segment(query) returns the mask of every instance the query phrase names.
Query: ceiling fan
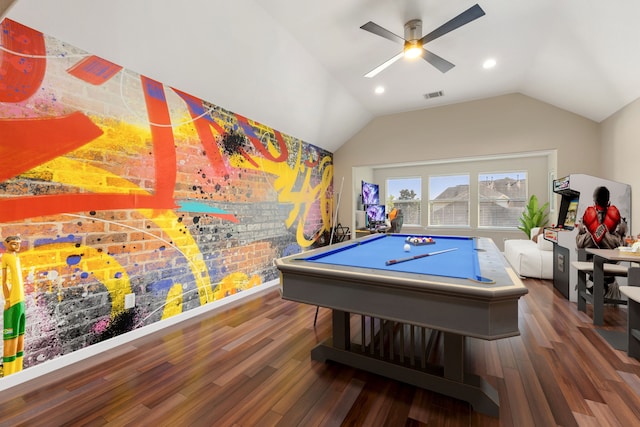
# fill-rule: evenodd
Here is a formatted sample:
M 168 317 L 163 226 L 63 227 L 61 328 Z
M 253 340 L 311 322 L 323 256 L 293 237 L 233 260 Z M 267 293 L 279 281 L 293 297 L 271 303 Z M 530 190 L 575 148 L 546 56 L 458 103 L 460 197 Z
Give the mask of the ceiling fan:
M 366 74 L 365 77 L 371 78 L 379 73 L 404 56 L 408 58 L 415 58 L 420 56 L 443 73 L 445 73 L 455 66 L 452 63 L 429 51 L 424 48 L 425 44 L 454 30 L 484 15 L 484 10 L 477 4 L 476 4 L 423 37 L 421 37 L 422 31 L 422 21 L 418 19 L 411 20 L 406 23 L 404 27 L 404 38 L 397 35 L 371 21 L 361 26 L 360 28 L 387 39 L 404 45 L 404 49 L 396 55 Z

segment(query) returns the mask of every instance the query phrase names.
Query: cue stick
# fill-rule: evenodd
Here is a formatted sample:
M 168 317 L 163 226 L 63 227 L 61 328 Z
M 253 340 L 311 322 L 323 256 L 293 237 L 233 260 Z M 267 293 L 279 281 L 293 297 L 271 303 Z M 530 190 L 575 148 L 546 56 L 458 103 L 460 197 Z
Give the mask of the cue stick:
M 333 240 L 335 229 L 335 225 L 337 220 L 337 216 L 340 204 L 344 181 L 344 175 L 342 178 L 340 190 L 338 197 L 338 199 L 334 216 L 332 223 L 332 227 L 331 232 L 329 245 L 333 244 Z
M 332 245 L 335 229 L 335 224 L 337 220 L 337 216 L 339 207 L 340 204 L 344 181 L 344 175 L 342 178 L 339 195 L 338 194 L 338 199 L 334 216 L 332 223 L 332 227 L 330 237 L 329 245 Z M 319 306 L 317 306 L 315 315 L 314 320 L 314 328 L 315 328 L 319 311 Z
M 451 249 L 447 249 L 428 253 L 416 255 L 415 256 L 398 259 L 390 260 L 385 263 L 387 265 L 392 265 L 421 258 L 453 251 L 459 249 L 457 248 L 449 248 Z

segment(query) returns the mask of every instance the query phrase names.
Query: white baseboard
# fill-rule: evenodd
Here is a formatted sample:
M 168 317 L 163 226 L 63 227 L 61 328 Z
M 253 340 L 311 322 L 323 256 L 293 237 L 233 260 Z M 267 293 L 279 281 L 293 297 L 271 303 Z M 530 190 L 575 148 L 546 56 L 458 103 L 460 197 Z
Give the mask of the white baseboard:
M 274 280 L 258 286 L 207 304 L 177 315 L 165 320 L 159 321 L 105 341 L 100 342 L 73 352 L 28 368 L 24 370 L 0 379 L 0 391 L 3 391 L 75 363 L 79 363 L 86 359 L 135 340 L 205 313 L 213 313 L 231 308 L 236 305 L 244 303 L 247 299 L 260 296 L 271 291 L 279 286 L 279 280 Z

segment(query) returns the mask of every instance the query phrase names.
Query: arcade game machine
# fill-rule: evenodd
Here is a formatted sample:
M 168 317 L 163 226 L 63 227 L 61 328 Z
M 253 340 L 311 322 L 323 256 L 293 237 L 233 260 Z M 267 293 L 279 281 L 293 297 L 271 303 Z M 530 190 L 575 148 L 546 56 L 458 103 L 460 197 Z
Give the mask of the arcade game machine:
M 609 203 L 618 208 L 622 221 L 627 223 L 627 233 L 631 232 L 631 186 L 625 184 L 583 174 L 572 174 L 563 178 L 553 181 L 553 191 L 561 197 L 560 205 L 558 211 L 558 219 L 556 225 L 544 228 L 544 238 L 554 243 L 553 256 L 553 277 L 554 287 L 572 302 L 577 302 L 577 292 L 575 288 L 577 283 L 577 271 L 572 266 L 572 262 L 578 260 L 578 249 L 576 243 L 576 237 L 578 233 L 578 226 L 582 219 L 586 209 L 594 204 L 593 196 L 596 189 L 604 186 L 609 190 L 610 196 Z

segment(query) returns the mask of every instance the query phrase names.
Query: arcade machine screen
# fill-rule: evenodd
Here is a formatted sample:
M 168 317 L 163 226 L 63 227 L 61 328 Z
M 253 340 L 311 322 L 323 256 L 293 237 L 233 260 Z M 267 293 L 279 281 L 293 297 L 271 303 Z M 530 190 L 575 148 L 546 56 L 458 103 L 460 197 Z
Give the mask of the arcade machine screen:
M 569 176 L 558 180 L 554 180 L 553 185 L 553 189 L 554 193 L 559 194 L 561 198 L 557 222 L 555 227 L 545 227 L 544 232 L 544 238 L 558 244 L 558 232 L 565 230 L 573 230 L 578 219 L 577 214 L 580 192 L 570 187 Z
M 565 219 L 563 224 L 563 228 L 570 230 L 572 230 L 575 226 L 577 218 L 577 213 L 579 198 L 575 198 L 570 200 L 568 204 Z

